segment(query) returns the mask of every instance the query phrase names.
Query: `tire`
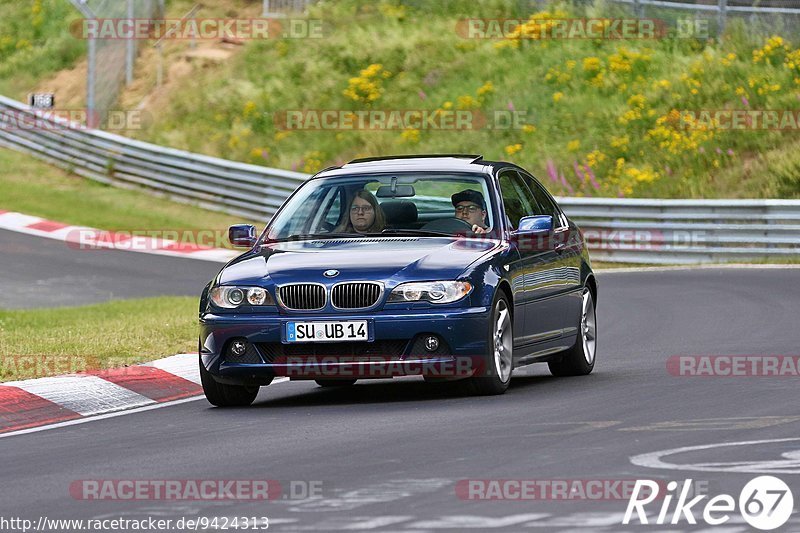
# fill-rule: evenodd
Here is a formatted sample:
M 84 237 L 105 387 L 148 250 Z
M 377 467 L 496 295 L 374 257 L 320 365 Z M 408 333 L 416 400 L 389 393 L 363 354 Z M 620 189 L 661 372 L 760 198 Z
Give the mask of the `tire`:
M 570 376 L 587 375 L 591 373 L 594 367 L 596 358 L 597 331 L 596 314 L 596 306 L 591 290 L 585 286 L 582 295 L 582 308 L 578 328 L 579 332 L 574 346 L 565 352 L 560 359 L 548 363 L 550 372 L 555 376 Z
M 513 323 L 510 305 L 505 295 L 498 289 L 498 295 L 493 305 L 488 333 L 487 346 L 489 351 L 488 364 L 484 375 L 471 377 L 465 380 L 465 385 L 469 388 L 471 393 L 478 395 L 497 395 L 505 393 L 509 385 L 513 368 Z
M 200 374 L 203 390 L 209 403 L 218 407 L 238 407 L 249 406 L 255 399 L 259 390 L 259 386 L 242 386 L 222 384 L 215 381 L 212 375 L 206 370 L 204 365 L 200 361 Z
M 320 379 L 314 381 L 321 387 L 325 388 L 340 387 L 352 386 L 356 383 L 357 379 Z

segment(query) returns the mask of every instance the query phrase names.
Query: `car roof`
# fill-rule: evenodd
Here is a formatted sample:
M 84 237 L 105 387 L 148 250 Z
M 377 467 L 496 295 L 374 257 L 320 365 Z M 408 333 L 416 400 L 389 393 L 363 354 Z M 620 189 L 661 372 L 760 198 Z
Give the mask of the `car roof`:
M 338 167 L 331 167 L 324 170 L 314 176 L 315 178 L 347 175 L 370 174 L 397 171 L 460 172 L 480 173 L 485 174 L 490 173 L 491 168 L 510 165 L 509 163 L 490 161 L 486 161 L 480 155 L 462 154 L 432 154 L 428 155 L 409 155 L 391 156 L 376 158 L 357 159 Z

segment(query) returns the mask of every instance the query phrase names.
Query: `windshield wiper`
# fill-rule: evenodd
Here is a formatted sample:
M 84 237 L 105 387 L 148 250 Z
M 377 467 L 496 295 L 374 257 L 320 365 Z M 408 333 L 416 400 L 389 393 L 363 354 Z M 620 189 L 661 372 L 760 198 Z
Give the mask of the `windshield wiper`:
M 414 229 L 388 228 L 383 230 L 380 234 L 379 233 L 369 235 L 384 235 L 388 234 L 399 235 L 412 235 L 431 236 L 435 236 L 454 237 L 454 235 L 450 233 L 426 230 L 418 229 Z

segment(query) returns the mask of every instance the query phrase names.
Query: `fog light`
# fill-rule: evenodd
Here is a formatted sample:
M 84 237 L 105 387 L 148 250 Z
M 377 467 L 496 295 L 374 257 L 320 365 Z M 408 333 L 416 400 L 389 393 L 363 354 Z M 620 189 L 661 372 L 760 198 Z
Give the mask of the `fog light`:
M 425 340 L 425 349 L 430 352 L 436 351 L 439 346 L 439 339 L 435 336 L 428 336 Z
M 232 342 L 230 350 L 234 356 L 240 357 L 245 354 L 246 350 L 246 342 L 241 340 L 237 340 Z

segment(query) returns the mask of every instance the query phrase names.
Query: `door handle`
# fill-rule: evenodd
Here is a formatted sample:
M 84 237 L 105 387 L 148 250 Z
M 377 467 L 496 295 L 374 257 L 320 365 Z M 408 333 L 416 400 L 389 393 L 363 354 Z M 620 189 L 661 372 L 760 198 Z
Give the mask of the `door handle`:
M 561 244 L 556 244 L 554 248 L 555 252 L 560 254 L 564 252 L 566 248 L 566 244 L 564 243 L 559 243 Z

